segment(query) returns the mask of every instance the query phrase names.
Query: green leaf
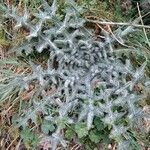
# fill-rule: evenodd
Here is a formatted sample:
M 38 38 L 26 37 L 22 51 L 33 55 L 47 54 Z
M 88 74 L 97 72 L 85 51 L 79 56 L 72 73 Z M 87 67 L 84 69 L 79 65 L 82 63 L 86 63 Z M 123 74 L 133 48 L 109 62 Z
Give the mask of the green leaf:
M 32 132 L 31 132 L 29 128 L 26 128 L 22 130 L 21 133 L 21 137 L 23 140 L 25 144 L 26 145 L 30 145 L 32 147 L 36 147 L 39 141 L 39 137 L 35 134 Z
M 103 140 L 103 143 L 110 144 L 111 143 L 111 139 L 109 137 L 110 133 L 106 131 L 103 131 L 105 132 L 101 135 L 101 139 Z
M 88 134 L 88 130 L 86 124 L 87 123 L 80 123 L 80 122 L 75 125 L 75 130 L 79 138 L 81 138 L 87 135 Z
M 65 135 L 66 139 L 70 140 L 74 139 L 72 138 L 75 137 L 75 133 L 72 129 L 68 128 L 65 133 Z
M 112 126 L 110 123 L 108 126 L 108 130 L 111 130 Z
M 93 131 L 90 131 L 89 137 L 92 142 L 96 143 L 100 142 L 101 138 L 101 137 L 100 133 L 96 130 L 91 130 Z
M 94 120 L 94 125 L 95 125 L 97 130 L 103 130 L 105 128 L 104 123 L 99 119 L 101 118 L 96 117 Z
M 27 141 L 33 138 L 31 137 L 33 136 L 30 130 L 31 129 L 26 128 L 25 129 L 21 131 L 21 138 L 25 141 Z
M 121 141 L 121 137 L 119 136 L 117 136 L 114 138 L 117 143 L 119 143 Z
M 56 121 L 58 126 L 62 129 L 66 128 L 67 122 L 68 124 L 67 118 L 64 117 L 63 119 L 59 119 Z
M 53 123 L 49 121 L 45 120 L 44 120 L 41 126 L 41 129 L 43 133 L 48 134 L 50 132 L 51 132 L 55 130 L 55 127 Z

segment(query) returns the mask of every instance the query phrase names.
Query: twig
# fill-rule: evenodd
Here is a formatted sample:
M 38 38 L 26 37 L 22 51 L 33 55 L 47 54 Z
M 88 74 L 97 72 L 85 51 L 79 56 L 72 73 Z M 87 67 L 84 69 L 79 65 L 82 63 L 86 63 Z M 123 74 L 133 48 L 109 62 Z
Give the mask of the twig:
M 150 29 L 150 26 L 137 24 L 128 23 L 114 22 L 98 21 L 95 20 L 85 19 L 89 22 L 98 23 L 104 25 L 115 25 L 128 26 L 133 26 L 139 28 L 145 28 Z
M 134 48 L 131 46 L 129 46 L 120 41 L 116 36 L 111 29 L 111 28 L 108 24 L 109 31 L 112 35 L 115 40 L 122 45 L 129 48 Z
M 141 22 L 141 23 L 143 26 L 143 31 L 146 39 L 149 46 L 150 48 L 150 43 L 146 33 L 146 31 L 144 27 L 143 19 L 142 18 L 141 13 L 138 2 L 137 5 L 137 7 L 139 15 Z
M 133 21 L 133 23 L 128 23 L 118 22 L 104 21 L 94 20 L 86 18 L 86 21 L 96 23 L 103 25 L 114 25 L 127 26 L 131 26 L 139 28 L 145 28 L 150 29 L 150 26 L 142 24 L 141 26 L 141 24 L 137 24 L 137 20 L 139 20 L 140 19 L 141 21 L 141 17 L 143 18 L 144 17 L 148 15 L 149 13 L 150 15 L 150 12 L 149 12 L 144 15 L 138 18 Z
M 16 137 L 10 144 L 7 148 L 6 150 L 9 150 L 10 148 L 17 139 L 19 137 Z
M 21 139 L 20 139 L 15 149 L 15 150 L 19 150 L 21 148 L 19 148 L 21 143 Z
M 78 147 L 78 144 L 76 144 L 70 149 L 72 150 L 77 147 Z

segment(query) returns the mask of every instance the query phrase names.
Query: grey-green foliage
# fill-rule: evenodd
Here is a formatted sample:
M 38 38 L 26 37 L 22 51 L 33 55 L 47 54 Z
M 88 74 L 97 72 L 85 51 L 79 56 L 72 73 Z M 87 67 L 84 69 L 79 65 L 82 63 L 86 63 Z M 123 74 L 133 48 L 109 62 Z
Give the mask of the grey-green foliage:
M 18 50 L 20 51 L 24 50 L 27 55 L 35 50 L 40 53 L 46 48 L 50 52 L 49 59 L 47 63 L 47 68 L 45 69 L 41 66 L 30 62 L 33 72 L 31 75 L 27 75 L 21 78 L 19 77 L 20 88 L 28 91 L 28 86 L 34 81 L 38 81 L 39 87 L 38 92 L 36 92 L 32 99 L 32 104 L 28 109 L 24 110 L 15 123 L 16 127 L 24 126 L 23 127 L 28 126 L 28 121 L 31 120 L 35 125 L 39 112 L 43 114 L 45 120 L 49 120 L 56 125 L 56 129 L 50 136 L 52 149 L 56 149 L 57 144 L 61 143 L 65 148 L 67 145 L 63 137 L 62 130 L 62 124 L 74 124 L 82 121 L 87 124 L 87 129 L 90 130 L 93 124 L 93 118 L 98 115 L 104 123 L 109 125 L 111 130 L 110 138 L 115 139 L 119 142 L 118 149 L 125 149 L 128 144 L 124 137 L 128 129 L 133 126 L 135 122 L 140 126 L 140 121 L 144 115 L 141 108 L 138 105 L 138 101 L 142 99 L 144 95 L 135 90 L 134 86 L 141 82 L 145 87 L 144 69 L 147 62 L 144 62 L 140 68 L 136 69 L 133 67 L 129 60 L 123 62 L 115 56 L 113 44 L 116 40 L 108 34 L 110 33 L 104 32 L 105 40 L 102 42 L 95 40 L 93 31 L 85 28 L 84 26 L 85 20 L 80 15 L 78 9 L 79 9 L 74 1 L 67 1 L 67 6 L 65 10 L 65 15 L 63 20 L 61 22 L 57 17 L 57 2 L 54 0 L 54 1 L 51 7 L 44 1 L 43 2 L 42 8 L 37 14 L 32 14 L 34 19 L 31 20 L 28 10 L 24 9 L 24 14 L 20 16 L 17 13 L 16 8 L 10 8 L 6 14 L 7 17 L 12 18 L 17 22 L 15 28 L 20 29 L 18 28 L 25 27 L 29 32 L 29 33 L 24 44 L 20 46 Z M 129 32 L 133 31 L 133 27 L 129 27 L 115 35 L 120 39 Z M 46 94 L 49 89 L 50 88 L 55 90 L 50 94 Z M 123 122 L 117 123 L 122 118 L 126 119 L 126 123 Z M 98 93 L 94 90 L 98 88 Z M 49 21 L 53 24 L 48 24 Z

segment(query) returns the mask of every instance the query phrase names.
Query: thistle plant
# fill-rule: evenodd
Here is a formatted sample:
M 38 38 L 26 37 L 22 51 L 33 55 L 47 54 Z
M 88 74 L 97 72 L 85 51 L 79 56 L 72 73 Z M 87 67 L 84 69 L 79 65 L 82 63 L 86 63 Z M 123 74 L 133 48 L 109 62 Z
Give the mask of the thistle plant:
M 15 52 L 19 52 L 20 54 L 24 51 L 28 55 L 36 51 L 40 53 L 44 51 L 49 51 L 49 58 L 46 67 L 36 64 L 30 60 L 29 64 L 31 65 L 32 73 L 14 77 L 13 81 L 19 86 L 18 95 L 29 89 L 30 85 L 34 85 L 36 90 L 32 96 L 28 106 L 21 110 L 21 113 L 13 121 L 13 125 L 18 128 L 21 127 L 25 128 L 30 127 L 31 123 L 37 125 L 37 121 L 39 114 L 43 119 L 45 121 L 50 121 L 53 127 L 50 133 L 43 129 L 41 134 L 47 136 L 51 144 L 51 149 L 55 150 L 59 144 L 67 148 L 67 142 L 64 137 L 62 130 L 65 128 L 64 125 L 69 125 L 81 122 L 86 123 L 87 130 L 91 130 L 93 127 L 93 120 L 96 116 L 101 118 L 101 121 L 105 124 L 109 126 L 111 132 L 109 136 L 118 142 L 118 149 L 127 149 L 130 143 L 126 138 L 127 133 L 130 129 L 141 125 L 141 119 L 145 116 L 138 102 L 144 98 L 144 94 L 136 90 L 135 88 L 139 83 L 148 88 L 149 84 L 148 79 L 145 78 L 144 73 L 144 69 L 147 63 L 147 60 L 136 70 L 128 59 L 124 61 L 118 58 L 115 52 L 114 43 L 117 41 L 108 32 L 104 32 L 104 41 L 95 40 L 93 30 L 84 27 L 86 21 L 79 13 L 81 8 L 78 7 L 74 1 L 67 1 L 63 19 L 60 19 L 57 13 L 57 1 L 54 0 L 50 7 L 46 1 L 44 1 L 40 10 L 36 13 L 31 15 L 25 7 L 23 15 L 18 15 L 15 7 L 9 8 L 5 16 L 12 19 L 16 22 L 15 29 L 25 28 L 28 32 L 25 42 L 15 49 Z M 129 27 L 124 30 L 118 30 L 115 35 L 118 39 L 122 39 L 127 34 L 133 31 L 134 27 Z M 7 87 L 8 82 L 3 84 L 1 87 Z M 40 125 L 43 128 L 42 122 Z

